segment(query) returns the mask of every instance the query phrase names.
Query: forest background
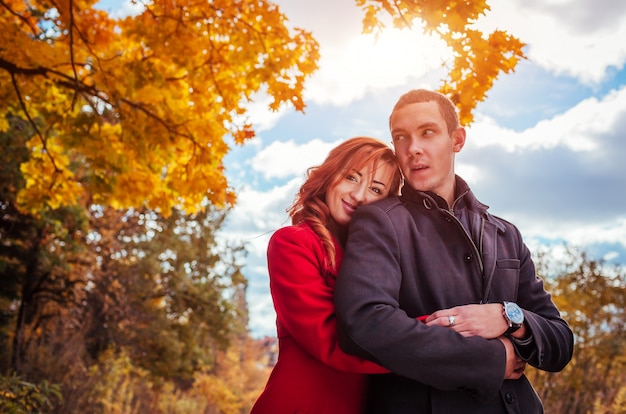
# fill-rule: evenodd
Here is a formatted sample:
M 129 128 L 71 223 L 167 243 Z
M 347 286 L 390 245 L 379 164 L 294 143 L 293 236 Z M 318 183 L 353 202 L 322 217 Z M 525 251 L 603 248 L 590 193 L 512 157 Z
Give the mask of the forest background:
M 249 242 L 225 236 L 242 195 L 227 177 L 228 155 L 257 143 L 265 127 L 254 104 L 267 102 L 274 115 L 305 112 L 303 126 L 316 116 L 315 97 L 306 91 L 324 57 L 313 33 L 291 26 L 281 8 L 265 1 L 148 2 L 128 16 L 112 16 L 92 1 L 25 2 L 4 0 L 0 4 L 0 105 L 3 116 L 0 120 L 0 281 L 0 410 L 10 412 L 167 412 L 246 413 L 265 383 L 275 351 L 273 338 L 257 335 L 250 310 Z M 572 363 L 560 374 L 528 372 L 551 413 L 626 412 L 624 361 L 624 273 L 619 232 L 624 226 L 623 212 L 603 227 L 617 233 L 617 242 L 589 251 L 563 243 L 543 243 L 534 248 L 539 271 L 576 334 L 576 352 Z M 471 133 L 501 144 L 511 154 L 519 143 L 514 133 L 489 134 L 483 128 L 494 80 L 511 78 L 533 52 L 512 34 L 476 22 L 492 13 L 484 1 L 449 2 L 444 5 L 418 1 L 357 0 L 351 7 L 360 12 L 366 39 L 383 45 L 391 27 L 396 33 L 427 34 L 421 40 L 426 49 L 445 45 L 444 57 L 431 59 L 432 71 L 415 83 L 439 87 L 455 100 Z M 533 129 L 535 144 L 564 150 L 566 159 L 585 151 L 595 157 L 592 181 L 619 162 L 619 113 L 608 108 L 624 109 L 624 87 L 580 103 L 576 113 L 589 135 L 556 134 L 553 128 L 567 129 L 565 123 Z M 597 216 L 619 206 L 615 202 L 624 174 L 584 188 Z M 275 199 L 274 209 L 284 213 L 289 193 Z M 558 226 L 573 225 L 567 207 Z M 576 15 L 590 5 L 583 1 L 571 5 Z M 388 108 L 377 102 L 371 106 L 384 118 Z M 624 61 L 622 52 L 618 73 L 599 75 L 619 78 Z M 541 203 L 523 203 L 528 215 Z M 621 13 L 613 13 L 604 20 L 618 23 Z M 586 228 L 586 238 L 598 241 L 597 233 Z M 547 182 L 572 188 L 572 180 Z M 545 178 L 530 170 L 521 172 L 535 179 Z M 401 47 L 391 60 L 407 55 Z M 476 112 L 476 104 L 484 101 L 484 112 Z M 397 99 L 397 85 L 388 88 Z

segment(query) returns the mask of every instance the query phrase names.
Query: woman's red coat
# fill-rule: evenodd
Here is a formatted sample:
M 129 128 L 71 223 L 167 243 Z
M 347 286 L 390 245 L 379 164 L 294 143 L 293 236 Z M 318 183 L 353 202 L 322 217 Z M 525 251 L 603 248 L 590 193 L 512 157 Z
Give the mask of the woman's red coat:
M 343 255 L 343 250 L 335 239 L 337 266 L 330 271 L 324 271 L 327 257 L 320 239 L 307 224 L 284 227 L 275 232 L 270 240 L 267 253 L 271 292 L 277 316 L 277 334 L 279 342 L 278 359 L 265 388 L 253 407 L 251 414 L 292 414 L 296 413 L 335 414 L 357 414 L 363 412 L 367 373 L 384 373 L 388 371 L 373 363 L 344 353 L 338 346 L 337 339 L 333 295 L 337 271 Z

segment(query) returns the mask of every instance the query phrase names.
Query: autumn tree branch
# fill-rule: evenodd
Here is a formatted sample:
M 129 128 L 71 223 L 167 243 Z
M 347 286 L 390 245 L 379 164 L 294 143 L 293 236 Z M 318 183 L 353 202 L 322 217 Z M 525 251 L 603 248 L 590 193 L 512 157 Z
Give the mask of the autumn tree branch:
M 18 85 L 14 73 L 11 73 L 11 78 L 13 87 L 16 94 L 22 110 L 33 128 L 35 132 L 41 141 L 42 147 L 45 153 L 50 160 L 53 166 L 56 174 L 61 172 L 61 171 L 56 164 L 54 158 L 50 153 L 47 148 L 47 142 L 45 138 L 32 118 L 27 108 L 23 99 Z
M 70 27 L 69 28 L 69 38 L 70 58 L 70 62 L 74 77 L 76 83 L 78 84 L 78 77 L 75 64 L 75 59 L 73 47 L 74 47 L 74 36 L 73 38 L 74 29 L 79 30 L 75 26 L 74 21 L 73 0 L 69 0 Z M 73 110 L 77 100 L 77 88 L 72 99 L 71 106 Z
M 0 68 L 6 70 L 12 77 L 14 88 L 16 92 L 23 111 L 39 137 L 45 150 L 47 150 L 46 145 L 46 141 L 39 129 L 30 115 L 26 107 L 15 78 L 17 74 L 29 76 L 42 76 L 50 79 L 57 85 L 69 90 L 85 95 L 87 99 L 94 98 L 111 106 L 111 107 L 119 109 L 120 105 L 112 101 L 105 92 L 93 86 L 87 85 L 81 82 L 77 77 L 73 78 L 61 72 L 46 67 L 28 68 L 19 67 L 12 62 L 0 58 Z M 172 124 L 156 114 L 144 105 L 123 97 L 118 101 L 127 105 L 132 108 L 141 112 L 161 125 L 171 134 L 182 137 L 191 141 L 195 148 L 201 148 L 192 134 L 180 132 L 181 125 Z M 48 151 L 46 151 L 58 173 L 62 171 L 57 167 Z M 55 78 L 49 76 L 54 74 Z
M 32 32 L 33 36 L 38 36 L 39 32 L 39 30 L 34 26 L 32 24 L 29 20 L 9 7 L 4 1 L 0 0 L 0 5 L 2 6 L 9 11 L 9 13 L 13 15 L 23 22 L 25 25 L 29 27 Z

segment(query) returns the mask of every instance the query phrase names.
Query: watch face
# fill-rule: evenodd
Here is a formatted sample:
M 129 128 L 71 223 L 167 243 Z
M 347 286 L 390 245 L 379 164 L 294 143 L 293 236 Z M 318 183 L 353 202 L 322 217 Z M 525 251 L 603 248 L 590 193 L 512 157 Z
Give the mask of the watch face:
M 522 324 L 524 320 L 524 316 L 522 311 L 521 308 L 517 305 L 513 303 L 506 303 L 506 313 L 511 322 L 515 324 Z

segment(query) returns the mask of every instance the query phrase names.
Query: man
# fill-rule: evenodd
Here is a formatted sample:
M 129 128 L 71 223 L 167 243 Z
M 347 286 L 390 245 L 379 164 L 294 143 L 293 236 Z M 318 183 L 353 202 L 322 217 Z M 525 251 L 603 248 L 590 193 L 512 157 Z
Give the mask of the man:
M 545 371 L 561 371 L 572 358 L 574 336 L 537 276 L 529 251 L 515 225 L 487 213 L 487 206 L 479 202 L 454 169 L 455 155 L 464 147 L 466 132 L 460 125 L 455 106 L 443 95 L 429 90 L 414 90 L 402 95 L 390 115 L 390 129 L 396 153 L 405 181 L 401 196 L 359 207 L 350 225 L 347 247 L 335 290 L 335 300 L 341 346 L 345 351 L 370 359 L 389 369 L 393 374 L 373 376 L 369 399 L 370 413 L 542 413 L 542 403 L 523 373 L 526 362 Z

